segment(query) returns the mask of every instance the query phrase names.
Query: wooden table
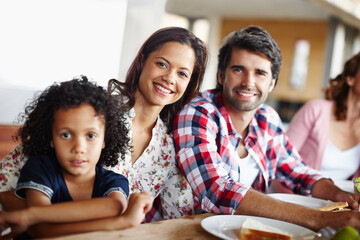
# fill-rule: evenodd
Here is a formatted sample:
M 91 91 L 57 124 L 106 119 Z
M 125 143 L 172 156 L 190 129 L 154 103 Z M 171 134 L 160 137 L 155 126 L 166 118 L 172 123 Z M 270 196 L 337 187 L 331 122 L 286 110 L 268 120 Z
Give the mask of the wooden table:
M 188 240 L 192 239 L 196 240 L 215 239 L 220 239 L 212 235 L 203 229 L 200 224 L 202 219 L 215 215 L 211 213 L 202 214 L 193 216 L 174 219 L 155 222 L 153 223 L 142 224 L 135 227 L 123 230 L 113 231 L 108 231 L 94 232 L 82 234 L 69 235 L 64 237 L 54 238 L 54 240 L 76 240 L 80 239 L 84 240 L 113 239 L 152 239 L 171 240 L 184 239 Z

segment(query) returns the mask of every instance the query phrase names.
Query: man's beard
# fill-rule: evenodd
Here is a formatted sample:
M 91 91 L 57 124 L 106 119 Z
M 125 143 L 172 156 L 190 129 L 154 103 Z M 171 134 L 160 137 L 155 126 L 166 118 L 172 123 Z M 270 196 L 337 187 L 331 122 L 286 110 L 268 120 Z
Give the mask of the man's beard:
M 257 89 L 255 90 L 251 90 L 249 91 L 255 93 L 256 93 L 256 101 L 247 101 L 241 100 L 236 97 L 238 89 L 239 90 L 249 90 L 248 88 L 241 87 L 237 87 L 232 89 L 231 94 L 227 94 L 229 93 L 228 91 L 224 91 L 224 96 L 231 105 L 236 109 L 240 111 L 252 111 L 259 107 L 263 102 L 262 100 L 263 94 L 259 91 Z

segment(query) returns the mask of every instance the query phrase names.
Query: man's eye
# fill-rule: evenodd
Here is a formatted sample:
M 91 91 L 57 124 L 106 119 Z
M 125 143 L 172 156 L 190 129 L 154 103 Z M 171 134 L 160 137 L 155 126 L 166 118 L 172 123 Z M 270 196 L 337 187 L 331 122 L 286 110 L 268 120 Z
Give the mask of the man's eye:
M 61 136 L 63 139 L 69 139 L 71 136 L 71 134 L 69 133 L 62 133 Z

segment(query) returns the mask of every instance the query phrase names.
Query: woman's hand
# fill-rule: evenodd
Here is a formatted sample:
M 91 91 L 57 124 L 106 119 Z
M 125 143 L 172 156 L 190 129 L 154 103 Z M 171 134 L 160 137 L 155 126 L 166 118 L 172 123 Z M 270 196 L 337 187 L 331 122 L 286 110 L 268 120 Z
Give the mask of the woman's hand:
M 145 217 L 145 215 L 152 207 L 153 202 L 154 198 L 148 193 L 147 192 L 143 192 L 141 193 L 132 193 L 129 198 L 128 205 L 128 206 L 123 216 L 127 219 L 126 220 L 130 225 L 131 226 L 135 226 L 141 223 Z

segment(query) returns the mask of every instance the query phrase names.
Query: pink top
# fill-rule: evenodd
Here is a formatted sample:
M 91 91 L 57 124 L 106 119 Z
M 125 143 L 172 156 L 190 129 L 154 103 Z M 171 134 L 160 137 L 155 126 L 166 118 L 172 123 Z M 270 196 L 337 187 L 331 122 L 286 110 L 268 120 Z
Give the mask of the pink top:
M 325 99 L 316 99 L 308 102 L 297 112 L 291 121 L 287 131 L 287 134 L 291 142 L 299 152 L 304 162 L 313 168 L 320 170 L 325 149 L 328 138 L 330 118 L 333 102 Z M 359 176 L 359 168 L 354 176 Z

